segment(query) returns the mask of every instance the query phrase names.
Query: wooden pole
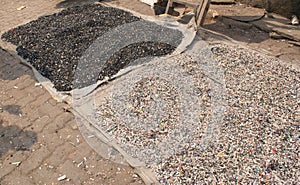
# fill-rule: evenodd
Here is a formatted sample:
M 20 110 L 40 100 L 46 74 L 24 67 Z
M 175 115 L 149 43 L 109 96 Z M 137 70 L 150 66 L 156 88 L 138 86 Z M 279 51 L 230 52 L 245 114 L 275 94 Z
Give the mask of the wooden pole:
M 173 0 L 168 0 L 168 5 L 167 3 L 165 14 L 168 14 L 169 9 L 173 2 L 171 1 Z
M 197 13 L 198 16 L 195 17 L 197 18 L 196 21 L 197 19 L 196 25 L 197 23 L 197 27 L 202 26 L 203 26 L 204 21 L 210 5 L 211 0 L 202 0 L 201 4 L 200 5 L 202 6 L 199 6 Z

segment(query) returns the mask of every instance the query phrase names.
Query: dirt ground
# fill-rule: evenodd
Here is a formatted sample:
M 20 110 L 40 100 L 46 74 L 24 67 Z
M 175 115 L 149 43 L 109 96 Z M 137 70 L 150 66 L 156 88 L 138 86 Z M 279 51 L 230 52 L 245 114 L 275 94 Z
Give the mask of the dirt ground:
M 231 39 L 236 43 L 242 45 L 247 46 L 253 49 L 275 57 L 280 59 L 284 62 L 288 64 L 292 65 L 298 69 L 300 69 L 300 42 L 295 42 L 284 37 L 277 39 L 270 38 L 270 33 L 265 30 L 262 30 L 254 26 L 248 27 L 243 25 L 241 26 L 224 22 L 219 18 L 213 18 L 213 14 L 215 10 L 226 9 L 229 5 L 211 5 L 203 27 L 208 30 L 199 33 L 204 40 L 211 42 L 216 41 L 230 41 L 224 37 L 225 35 Z M 252 9 L 253 16 L 258 14 L 263 10 L 259 9 Z M 243 6 L 237 6 L 239 11 L 243 12 Z M 300 33 L 300 27 L 295 26 L 297 33 Z M 217 34 L 212 34 L 210 31 L 216 32 Z M 288 33 L 291 30 L 287 30 Z M 218 34 L 223 34 L 222 36 Z

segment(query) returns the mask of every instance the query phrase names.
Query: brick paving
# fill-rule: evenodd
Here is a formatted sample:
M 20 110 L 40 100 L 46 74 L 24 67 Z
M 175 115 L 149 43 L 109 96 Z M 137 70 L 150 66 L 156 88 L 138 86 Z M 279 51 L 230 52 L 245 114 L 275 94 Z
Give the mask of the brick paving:
M 43 87 L 35 85 L 36 81 L 33 76 L 31 69 L 25 66 L 20 64 L 18 59 L 0 48 L 0 185 L 13 184 L 11 185 L 20 184 L 24 185 L 31 184 L 144 184 L 140 178 L 134 174 L 133 169 L 128 166 L 117 164 L 102 158 L 96 153 L 90 147 L 83 139 L 75 121 L 72 113 L 64 111 L 65 104 L 56 102 Z M 63 8 L 81 3 L 92 2 L 96 0 L 22 0 L 0 0 L 0 33 L 18 25 L 25 23 L 44 15 L 60 11 Z M 265 41 L 250 43 L 256 47 L 263 48 L 272 46 L 272 50 L 277 51 L 276 47 L 280 48 L 283 57 L 287 57 L 292 61 L 299 56 L 299 48 L 288 46 L 282 48 L 282 43 L 268 39 Z M 146 15 L 153 15 L 153 11 L 146 6 L 134 0 L 114 0 L 107 3 L 130 9 Z M 66 175 L 66 179 L 60 182 L 56 179 L 62 175 Z M 17 8 L 24 5 L 25 9 L 18 11 Z M 236 35 L 242 36 L 239 31 Z
M 21 64 L 19 59 L 0 48 L 0 185 L 6 185 L 10 184 L 14 185 L 19 184 L 25 185 L 30 184 L 120 184 L 143 184 L 142 180 L 136 175 L 131 167 L 125 165 L 117 164 L 102 158 L 86 143 L 77 127 L 73 114 L 64 110 L 65 104 L 56 102 L 44 88 L 34 85 L 37 83 L 30 68 Z M 54 0 L 42 1 L 44 0 L 1 0 L 0 5 L 0 33 L 18 25 L 25 23 L 44 15 L 60 11 L 63 8 L 77 4 L 88 2 L 81 0 L 70 1 Z M 58 181 L 59 176 L 66 175 L 66 179 Z M 18 11 L 17 8 L 24 5 L 25 9 Z
M 141 184 L 142 182 L 134 173 L 132 168 L 105 160 L 95 153 L 83 139 L 76 125 L 73 114 L 64 110 L 65 104 L 54 101 L 46 90 L 40 86 L 35 85 L 36 82 L 30 69 L 19 63 L 18 59 L 1 49 L 0 52 L 0 64 L 6 66 L 0 68 L 0 106 L 2 109 L 0 111 L 0 184 L 73 184 Z M 57 178 L 62 175 L 66 175 L 67 179 L 59 182 Z
M 1 0 L 0 3 L 0 32 L 2 32 L 11 28 L 17 25 L 19 25 L 27 22 L 34 19 L 38 18 L 39 16 L 48 14 L 60 11 L 60 9 L 56 7 L 56 4 L 60 2 L 62 0 L 49 0 L 45 1 L 41 0 Z M 27 7 L 22 10 L 17 10 L 17 9 L 22 6 L 23 6 Z

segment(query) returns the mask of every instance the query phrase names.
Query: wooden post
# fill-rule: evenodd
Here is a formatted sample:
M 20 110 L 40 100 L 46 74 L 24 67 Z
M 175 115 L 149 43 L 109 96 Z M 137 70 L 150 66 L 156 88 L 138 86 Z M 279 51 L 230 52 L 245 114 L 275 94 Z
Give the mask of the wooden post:
M 195 7 L 195 18 L 197 27 L 202 26 L 204 22 L 205 18 L 209 8 L 211 0 L 198 0 L 198 3 L 194 3 L 193 1 L 181 0 L 168 0 L 165 13 L 168 14 L 168 12 L 171 5 L 172 7 L 173 2 L 178 2 L 176 3 L 184 4 L 188 6 L 192 6 Z
M 199 17 L 199 13 L 201 9 L 203 6 L 204 0 L 200 0 L 199 5 L 196 10 L 195 13 L 195 20 L 197 21 Z
M 197 13 L 198 16 L 196 17 L 197 23 L 196 22 L 197 26 L 197 27 L 202 26 L 204 22 L 205 18 L 209 8 L 211 0 L 200 0 L 202 1 L 201 4 L 203 6 L 199 6 Z
M 168 0 L 168 5 L 167 3 L 165 14 L 169 14 L 168 13 L 170 6 L 172 6 L 172 2 L 173 4 L 172 0 Z

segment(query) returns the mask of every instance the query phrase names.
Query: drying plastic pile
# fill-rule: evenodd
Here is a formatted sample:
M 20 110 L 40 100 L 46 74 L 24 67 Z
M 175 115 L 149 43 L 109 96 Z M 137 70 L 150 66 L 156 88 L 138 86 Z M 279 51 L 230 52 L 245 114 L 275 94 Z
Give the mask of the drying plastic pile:
M 132 14 L 119 9 L 92 4 L 72 7 L 55 14 L 42 17 L 29 23 L 10 30 L 2 35 L 2 39 L 16 45 L 18 54 L 25 59 L 44 76 L 54 83 L 54 87 L 60 91 L 67 91 L 72 89 L 72 83 L 77 66 L 80 58 L 93 42 L 98 38 L 112 29 L 122 25 L 141 20 L 141 19 L 132 15 Z M 175 47 L 163 43 L 143 42 L 128 46 L 122 49 L 109 58 L 102 71 L 101 70 L 102 66 L 94 66 L 94 70 L 99 71 L 99 76 L 92 76 L 93 79 L 83 80 L 81 88 L 92 84 L 98 79 L 102 80 L 106 76 L 112 76 L 131 62 L 140 57 L 165 55 L 173 52 Z

